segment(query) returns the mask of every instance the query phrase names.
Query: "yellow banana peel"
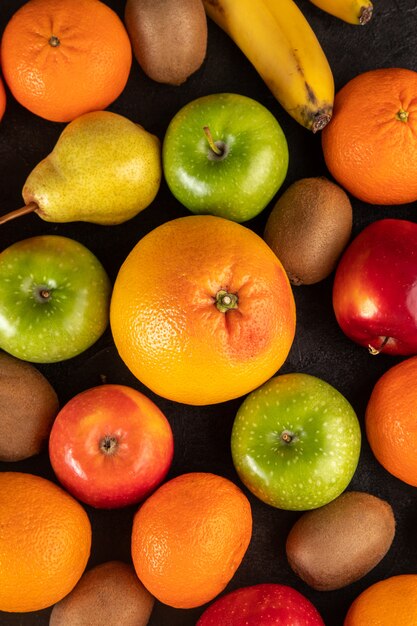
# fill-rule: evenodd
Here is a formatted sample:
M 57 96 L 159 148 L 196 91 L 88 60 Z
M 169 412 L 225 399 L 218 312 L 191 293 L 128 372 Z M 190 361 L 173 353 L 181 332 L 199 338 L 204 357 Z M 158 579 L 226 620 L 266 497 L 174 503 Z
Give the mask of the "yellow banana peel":
M 364 25 L 371 19 L 373 12 L 373 3 L 369 0 L 310 0 L 310 2 L 319 8 L 328 13 L 348 23 L 358 25 Z
M 303 126 L 315 132 L 323 128 L 331 120 L 334 96 L 334 84 L 332 72 L 327 59 L 315 34 L 304 16 L 293 0 L 203 0 L 207 15 L 228 34 L 252 64 L 285 110 Z

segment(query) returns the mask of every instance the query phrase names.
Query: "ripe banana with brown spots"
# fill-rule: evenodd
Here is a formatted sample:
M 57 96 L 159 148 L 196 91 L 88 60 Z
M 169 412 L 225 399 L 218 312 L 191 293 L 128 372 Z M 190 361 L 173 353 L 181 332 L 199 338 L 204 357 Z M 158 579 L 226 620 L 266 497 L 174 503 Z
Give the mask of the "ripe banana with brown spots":
M 334 84 L 332 72 L 327 59 L 315 34 L 301 11 L 292 0 L 203 0 L 207 14 L 215 22 L 231 37 L 258 72 L 284 109 L 303 126 L 315 132 L 323 128 L 331 119 L 334 95 Z

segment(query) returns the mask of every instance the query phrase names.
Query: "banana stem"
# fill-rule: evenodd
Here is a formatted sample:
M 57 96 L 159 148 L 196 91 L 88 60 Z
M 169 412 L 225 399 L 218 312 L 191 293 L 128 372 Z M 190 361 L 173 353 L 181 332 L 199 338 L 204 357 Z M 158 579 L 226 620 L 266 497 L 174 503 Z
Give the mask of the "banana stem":
M 359 18 L 359 23 L 360 25 L 364 25 L 368 23 L 371 19 L 373 14 L 373 7 L 371 4 L 370 6 L 364 7 L 361 10 Z
M 330 121 L 332 116 L 331 113 L 322 113 L 315 116 L 311 129 L 314 134 L 319 131 L 323 129 Z
M 0 216 L 0 225 L 12 220 L 16 218 L 24 215 L 29 214 L 35 211 L 39 208 L 36 202 L 30 202 L 30 203 L 21 208 L 8 213 L 6 215 Z

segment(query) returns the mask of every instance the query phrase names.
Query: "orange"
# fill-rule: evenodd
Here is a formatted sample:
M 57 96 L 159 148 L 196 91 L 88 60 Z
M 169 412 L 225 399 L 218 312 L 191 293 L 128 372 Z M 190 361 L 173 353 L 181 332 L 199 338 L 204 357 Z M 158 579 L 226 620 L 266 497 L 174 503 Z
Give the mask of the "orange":
M 344 626 L 415 626 L 417 622 L 417 575 L 412 574 L 408 575 L 399 575 L 391 577 L 376 583 L 366 589 L 356 598 L 349 609 L 344 622 Z
M 417 199 L 417 73 L 411 70 L 398 68 L 387 68 L 368 71 L 357 76 L 347 83 L 335 96 L 333 119 L 322 131 L 322 143 L 325 161 L 330 172 L 339 183 L 354 196 L 368 203 L 388 205 L 412 202 Z
M 211 600 L 223 590 L 239 566 L 250 542 L 252 530 L 252 519 L 249 501 L 240 489 L 228 479 L 209 473 L 189 473 L 177 477 L 164 484 L 146 500 L 134 517 L 132 533 L 132 559 L 138 577 L 149 591 L 162 602 L 176 608 L 190 608 L 199 606 Z
M 417 486 L 417 355 L 403 361 L 387 370 L 379 379 L 373 389 L 366 408 L 365 419 L 366 432 L 369 443 L 375 456 L 384 468 L 399 479 L 413 486 Z
M 295 304 L 288 278 L 280 262 L 270 248 L 257 234 L 240 224 L 215 216 L 189 216 L 170 221 L 156 228 L 139 241 L 123 264 L 115 282 L 111 303 L 111 325 L 115 343 L 121 357 L 136 377 L 159 395 L 185 404 L 204 405 L 225 401 L 245 394 L 269 379 L 285 361 L 293 340 L 295 331 Z
M 30 0 L 14 14 L 4 30 L 1 45 L 2 68 L 5 80 L 15 98 L 30 111 L 46 119 L 59 122 L 67 122 L 86 112 L 104 109 L 118 97 L 126 85 L 132 61 L 131 45 L 124 24 L 112 9 L 98 0 Z
M 86 513 L 79 503 L 63 490 L 48 480 L 34 475 L 15 472 L 1 472 L 0 477 L 0 610 L 11 612 L 35 611 L 48 607 L 61 599 L 71 591 L 83 574 L 90 553 L 91 539 L 91 526 Z
M 0 120 L 1 120 L 4 114 L 6 106 L 6 95 L 3 83 L 0 77 Z

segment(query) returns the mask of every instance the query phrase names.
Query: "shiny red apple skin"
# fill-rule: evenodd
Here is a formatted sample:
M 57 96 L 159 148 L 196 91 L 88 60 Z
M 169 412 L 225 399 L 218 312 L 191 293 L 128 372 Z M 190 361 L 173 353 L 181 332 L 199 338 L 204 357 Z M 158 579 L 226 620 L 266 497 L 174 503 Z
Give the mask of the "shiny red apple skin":
M 97 508 L 118 508 L 142 501 L 163 481 L 171 465 L 174 448 L 173 434 L 167 418 L 151 400 L 137 390 L 123 385 L 103 384 L 80 393 L 72 398 L 59 412 L 52 427 L 49 443 L 49 453 L 52 466 L 58 479 L 69 492 L 83 502 Z
M 344 252 L 337 267 L 333 287 L 333 306 L 337 321 L 345 334 L 351 339 L 375 353 L 379 352 L 394 355 L 410 355 L 417 354 L 417 223 L 398 219 L 381 219 L 370 224 L 359 233 Z
M 325 626 L 321 617 L 314 605 L 304 596 L 292 587 L 280 584 L 266 583 L 241 588 L 222 596 L 209 606 L 199 619 L 196 626 Z

